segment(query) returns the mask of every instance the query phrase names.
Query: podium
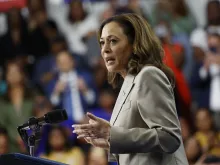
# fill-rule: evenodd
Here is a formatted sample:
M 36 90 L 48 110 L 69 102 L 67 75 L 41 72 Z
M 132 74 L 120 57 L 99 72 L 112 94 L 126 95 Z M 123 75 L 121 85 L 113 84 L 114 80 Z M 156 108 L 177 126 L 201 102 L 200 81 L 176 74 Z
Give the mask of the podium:
M 18 153 L 14 153 L 10 154 L 0 155 L 0 165 L 68 165 L 66 164 L 65 164 L 49 160 L 41 158 L 29 156 L 30 155 L 26 155 Z

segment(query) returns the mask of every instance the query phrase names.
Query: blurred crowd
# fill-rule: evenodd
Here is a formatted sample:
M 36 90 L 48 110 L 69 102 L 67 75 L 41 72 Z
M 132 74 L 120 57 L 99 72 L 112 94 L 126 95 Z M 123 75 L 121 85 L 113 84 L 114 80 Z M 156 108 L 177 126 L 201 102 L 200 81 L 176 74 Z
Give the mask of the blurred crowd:
M 6 11 L 0 13 L 0 53 L 1 57 L 0 64 L 0 155 L 12 152 L 28 153 L 27 147 L 17 132 L 17 126 L 23 124 L 32 116 L 41 117 L 46 113 L 58 109 L 66 109 L 69 119 L 57 125 L 48 125 L 43 127 L 41 131 L 41 140 L 36 143 L 35 152 L 37 156 L 73 165 L 108 165 L 106 151 L 99 148 L 95 148 L 85 143 L 84 139 L 77 139 L 76 135 L 72 134 L 72 123 L 88 123 L 86 112 L 90 112 L 109 121 L 120 87 L 113 90 L 107 81 L 107 71 L 100 55 L 99 43 L 96 32 L 100 24 L 103 20 L 116 14 L 127 13 L 136 13 L 141 15 L 149 22 L 162 43 L 164 50 L 164 62 L 173 70 L 176 81 L 175 90 L 175 98 L 177 110 L 182 130 L 182 135 L 187 157 L 190 165 L 204 165 L 220 161 L 220 84 L 220 0 L 214 0 L 93 0 L 26 0 L 26 7 L 20 8 L 13 6 Z

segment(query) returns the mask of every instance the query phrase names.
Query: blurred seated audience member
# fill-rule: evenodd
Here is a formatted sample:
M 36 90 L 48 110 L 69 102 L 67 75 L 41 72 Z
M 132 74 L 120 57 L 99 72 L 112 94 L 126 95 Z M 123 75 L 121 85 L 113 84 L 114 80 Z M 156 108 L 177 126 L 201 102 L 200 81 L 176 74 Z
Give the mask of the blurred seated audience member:
M 105 150 L 101 148 L 95 147 L 92 146 L 89 151 L 88 156 L 88 163 L 86 164 L 91 165 L 108 165 L 107 155 L 106 154 Z
M 218 131 L 216 131 L 211 114 L 207 109 L 201 108 L 199 109 L 198 109 L 195 115 L 195 122 L 197 130 L 195 134 L 195 137 L 202 149 L 202 152 L 205 153 L 210 154 L 208 155 L 220 156 L 220 132 Z
M 113 110 L 116 99 L 116 95 L 114 91 L 110 89 L 104 89 L 100 92 L 98 102 L 98 107 L 96 108 L 91 109 L 90 112 L 96 116 L 104 119 L 108 121 L 110 121 L 111 113 L 112 115 L 112 110 Z
M 59 19 L 58 22 L 59 27 L 67 40 L 68 46 L 69 47 L 71 52 L 76 54 L 83 55 L 87 54 L 87 47 L 85 43 L 86 40 L 91 36 L 95 34 L 97 29 L 99 25 L 98 19 L 97 19 L 95 14 L 89 13 L 85 10 L 83 6 L 83 2 L 80 0 L 71 0 L 70 4 L 69 5 L 69 10 L 67 18 Z
M 33 114 L 32 108 L 33 104 L 33 90 L 31 90 L 28 86 L 26 77 L 22 67 L 18 65 L 16 61 L 11 61 L 7 63 L 6 68 L 6 73 L 7 91 L 6 93 L 1 100 L 0 120 L 0 124 L 7 128 L 8 133 L 10 141 L 10 151 L 13 152 L 24 152 L 26 151 L 21 139 L 17 131 L 17 126 L 18 126 L 26 122 Z
M 48 35 L 52 33 L 56 27 L 48 23 L 49 22 L 47 16 L 47 14 L 45 10 L 37 10 L 39 11 L 35 11 L 31 17 L 29 17 L 28 24 L 28 37 L 29 41 L 28 44 L 29 50 L 28 48 L 29 54 L 33 56 L 35 60 L 43 56 L 49 52 L 49 46 Z M 51 29 L 51 33 L 47 34 L 44 33 L 49 31 L 46 29 L 49 28 Z M 50 22 L 52 22 L 51 20 Z M 55 24 L 54 22 L 53 24 Z
M 191 137 L 186 140 L 184 145 L 186 154 L 189 164 L 190 165 L 196 165 L 195 163 L 197 162 L 202 155 L 202 150 L 200 145 L 197 140 L 193 137 Z M 199 164 L 197 165 L 201 165 L 203 164 Z
M 27 25 L 24 19 L 23 19 L 19 9 L 13 8 L 7 12 L 7 26 L 8 28 L 7 33 L 0 38 L 0 50 L 2 61 L 1 59 L 0 65 L 3 66 L 7 60 L 11 59 L 17 57 L 15 56 L 27 55 L 28 51 L 28 36 Z
M 179 120 L 180 120 L 181 130 L 181 132 L 184 145 L 185 143 L 191 136 L 193 131 L 189 125 L 189 124 L 186 119 L 181 117 Z
M 9 153 L 9 139 L 8 134 L 6 129 L 0 126 L 0 155 Z
M 176 84 L 176 88 L 174 88 L 175 96 L 177 111 L 179 115 L 183 117 L 191 124 L 190 110 L 191 102 L 191 96 L 188 84 L 183 74 L 183 70 L 184 60 L 185 54 L 184 49 L 181 44 L 177 43 L 173 43 L 171 39 L 171 32 L 169 28 L 165 23 L 162 23 L 155 27 L 155 32 L 156 34 L 159 38 L 161 40 L 164 51 L 164 61 L 166 65 L 170 67 L 174 73 Z
M 193 88 L 198 91 L 198 93 L 196 97 L 196 101 L 198 105 L 198 107 L 205 107 L 211 110 L 213 114 L 214 119 L 217 129 L 220 129 L 220 122 L 219 124 L 220 116 L 220 103 L 218 98 L 220 97 L 220 30 L 216 30 L 220 28 L 213 27 L 209 27 L 207 31 L 207 37 L 208 49 L 205 53 L 205 56 L 203 61 L 202 62 L 198 62 L 196 66 L 195 67 L 194 73 L 191 81 L 192 87 Z
M 49 132 L 48 133 L 49 135 L 47 141 L 46 148 L 46 152 L 40 156 L 40 157 L 55 161 L 71 165 L 85 165 L 85 157 L 81 149 L 77 147 L 72 147 L 64 128 L 65 127 L 60 126 L 56 125 L 58 126 L 51 126 L 51 128 Z
M 51 102 L 54 106 L 58 106 L 65 109 L 67 112 L 69 121 L 65 122 L 70 129 L 72 129 L 71 124 L 81 122 L 84 118 L 85 113 L 88 109 L 87 108 L 91 107 L 95 104 L 96 100 L 96 96 L 93 77 L 87 72 L 82 70 L 78 70 L 77 66 L 76 61 L 72 55 L 68 52 L 67 51 L 63 51 L 59 53 L 58 53 L 56 57 L 56 63 L 58 71 L 56 76 L 55 79 L 50 82 L 51 88 L 52 89 L 50 98 Z
M 152 25 L 154 26 L 161 22 L 166 22 L 169 24 L 174 35 L 182 33 L 189 35 L 191 32 L 195 27 L 195 22 L 191 14 L 188 9 L 187 5 L 185 4 L 184 0 L 174 0 L 176 1 L 170 0 L 158 0 L 158 2 L 155 7 L 151 16 L 152 21 Z

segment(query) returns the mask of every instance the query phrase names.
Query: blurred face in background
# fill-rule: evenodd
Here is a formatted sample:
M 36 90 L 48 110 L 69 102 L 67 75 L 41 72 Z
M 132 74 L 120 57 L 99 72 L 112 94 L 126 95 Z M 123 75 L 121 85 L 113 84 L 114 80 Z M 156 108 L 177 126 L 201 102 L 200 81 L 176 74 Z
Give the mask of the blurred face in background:
M 46 21 L 47 19 L 47 15 L 46 11 L 42 10 L 37 10 L 39 11 L 36 11 L 35 15 L 35 19 L 38 26 L 42 26 Z
M 44 4 L 43 0 L 28 0 L 28 7 L 30 14 L 32 14 L 39 10 L 45 9 L 44 8 Z
M 100 106 L 106 110 L 110 110 L 108 109 L 112 110 L 113 107 L 115 102 L 115 95 L 114 97 L 113 93 L 105 91 L 100 94 L 99 102 Z
M 220 2 L 217 0 L 216 1 L 212 1 L 208 4 L 207 9 L 207 14 L 208 24 L 211 25 L 220 25 Z
M 57 41 L 59 42 L 55 42 L 51 44 L 51 53 L 55 55 L 62 51 L 66 49 L 66 45 L 65 42 Z
M 53 150 L 58 151 L 62 151 L 65 147 L 65 137 L 62 132 L 62 131 L 56 128 L 55 128 L 50 132 L 49 137 L 49 143 L 52 149 Z
M 134 8 L 138 8 L 140 4 L 140 0 L 128 0 L 129 7 L 130 6 Z
M 203 109 L 199 109 L 197 113 L 196 114 L 196 119 L 195 117 L 196 122 L 196 126 L 198 131 L 202 131 L 207 132 L 213 129 L 212 127 L 213 125 L 212 126 L 213 122 L 212 124 L 212 118 L 209 112 L 207 111 L 209 110 Z
M 81 2 L 78 0 L 74 1 L 73 0 L 71 4 L 70 5 L 70 14 L 72 19 L 78 21 L 82 20 L 84 17 L 84 11 L 83 7 L 82 2 Z
M 109 0 L 110 6 L 114 9 L 116 9 L 118 7 L 119 1 L 120 0 Z
M 72 55 L 67 52 L 60 52 L 57 56 L 56 60 L 57 66 L 60 72 L 68 72 L 73 70 L 74 66 L 74 64 L 73 57 L 70 56 Z
M 0 134 L 0 155 L 3 154 L 9 153 L 8 152 L 8 139 L 6 135 L 4 134 Z
M 8 19 L 10 26 L 10 27 L 14 29 L 15 28 L 20 28 L 21 19 L 20 15 L 20 11 L 18 9 L 12 8 L 14 9 L 9 10 L 8 15 Z
M 24 74 L 21 70 L 21 69 L 17 64 L 13 63 L 11 65 L 10 63 L 7 67 L 6 74 L 6 80 L 9 86 L 19 85 L 23 84 L 24 80 Z

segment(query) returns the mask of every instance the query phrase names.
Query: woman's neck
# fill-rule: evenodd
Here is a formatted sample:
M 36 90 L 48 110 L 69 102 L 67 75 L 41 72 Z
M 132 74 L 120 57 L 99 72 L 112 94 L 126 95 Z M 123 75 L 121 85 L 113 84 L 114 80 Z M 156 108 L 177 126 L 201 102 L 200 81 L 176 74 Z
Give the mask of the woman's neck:
M 122 70 L 121 72 L 120 70 L 120 74 L 125 80 L 126 74 L 127 76 L 127 71 L 126 70 Z

